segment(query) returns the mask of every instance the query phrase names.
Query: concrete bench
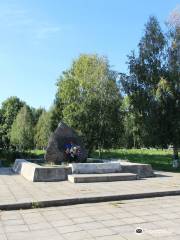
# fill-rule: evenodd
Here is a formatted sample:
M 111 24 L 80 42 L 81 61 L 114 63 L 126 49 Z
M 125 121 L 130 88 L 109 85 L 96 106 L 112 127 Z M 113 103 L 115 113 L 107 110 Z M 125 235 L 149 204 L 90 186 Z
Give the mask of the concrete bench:
M 114 163 L 73 163 L 68 165 L 72 168 L 72 174 L 95 174 L 112 173 L 117 173 L 121 172 L 122 169 L 120 163 L 118 162 Z

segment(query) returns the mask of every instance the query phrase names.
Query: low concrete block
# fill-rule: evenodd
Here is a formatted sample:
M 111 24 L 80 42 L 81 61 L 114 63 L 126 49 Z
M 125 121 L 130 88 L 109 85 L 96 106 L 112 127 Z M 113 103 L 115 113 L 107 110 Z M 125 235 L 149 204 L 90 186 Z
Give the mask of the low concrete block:
M 124 161 L 120 161 L 121 166 L 122 168 L 122 172 L 129 172 L 133 173 L 138 174 L 139 177 L 142 178 L 150 177 L 154 177 L 155 175 L 152 168 L 150 164 L 146 164 L 134 163 Z
M 58 167 L 40 167 L 42 168 L 37 167 L 35 170 L 34 177 L 34 182 L 38 182 L 57 181 L 62 181 L 67 180 L 68 173 L 69 174 L 71 174 L 71 169 L 66 167 L 60 166 Z
M 124 181 L 137 180 L 138 178 L 137 174 L 129 173 L 109 173 L 105 174 L 73 174 L 68 176 L 68 180 L 73 183 L 82 183 L 99 182 L 105 182 L 120 181 Z
M 37 164 L 31 163 L 23 159 L 16 159 L 15 164 L 14 162 L 13 168 L 12 168 L 14 172 L 22 175 L 27 179 L 31 181 L 34 181 L 34 174 L 36 170 Z
M 12 168 L 14 172 L 20 174 L 25 178 L 28 180 L 35 182 L 39 182 L 44 181 L 42 182 L 56 181 L 60 181 L 67 180 L 67 175 L 70 174 L 71 174 L 71 168 L 63 166 L 53 167 L 44 167 L 37 164 L 32 163 L 27 161 L 23 159 L 16 159 L 16 160 Z
M 98 174 L 109 173 L 117 173 L 122 171 L 121 166 L 119 162 L 114 163 L 114 162 L 112 163 L 75 163 L 69 164 L 69 168 L 70 166 L 72 169 L 72 173 L 75 174 L 93 174 L 100 173 Z
M 152 168 L 150 164 L 137 163 L 133 163 L 126 160 L 119 159 L 100 159 L 88 158 L 87 161 L 92 163 L 95 162 L 111 163 L 115 163 L 119 162 L 121 166 L 122 170 L 122 172 L 129 172 L 134 173 L 140 175 L 138 176 L 144 178 L 149 177 L 154 177 L 155 175 Z
M 16 173 L 21 174 L 22 164 L 28 162 L 26 160 L 22 159 L 16 159 L 13 165 L 12 170 Z

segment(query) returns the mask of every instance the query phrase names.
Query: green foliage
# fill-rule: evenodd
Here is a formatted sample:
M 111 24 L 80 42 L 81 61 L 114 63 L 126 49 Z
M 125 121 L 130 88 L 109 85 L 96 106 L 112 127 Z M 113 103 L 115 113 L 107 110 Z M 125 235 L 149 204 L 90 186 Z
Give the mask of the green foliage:
M 126 77 L 123 82 L 123 86 L 126 94 L 128 95 L 131 109 L 135 118 L 136 126 L 140 133 L 140 137 L 145 146 L 167 145 L 169 143 L 163 140 L 167 139 L 160 134 L 161 130 L 161 123 L 162 117 L 156 95 L 157 89 L 161 80 L 166 74 L 164 63 L 165 63 L 164 58 L 166 43 L 166 39 L 162 31 L 156 18 L 151 16 L 146 26 L 144 35 L 140 41 L 139 45 L 139 52 L 137 58 L 133 52 L 129 57 L 129 68 L 130 76 Z
M 19 98 L 15 97 L 10 97 L 2 103 L 2 106 L 0 112 L 0 143 L 2 148 L 8 148 L 10 143 L 10 133 L 11 127 L 19 111 L 24 105 L 25 103 L 20 100 Z
M 7 150 L 4 150 L 0 149 L 0 159 L 2 160 L 2 164 L 4 167 L 8 167 L 12 165 L 14 163 L 15 159 L 20 157 L 21 155 L 20 156 L 19 152 Z
M 41 150 L 36 150 L 26 151 L 20 152 L 22 151 L 5 150 L 0 149 L 0 159 L 2 160 L 2 164 L 4 167 L 8 167 L 12 166 L 15 160 L 16 159 L 20 158 L 25 159 L 42 159 L 45 153 L 45 151 Z
M 161 110 L 165 119 L 166 131 L 168 132 L 168 136 L 167 141 L 174 145 L 174 149 L 176 152 L 176 148 L 179 147 L 180 124 L 180 11 L 179 14 L 179 21 L 171 25 L 171 29 L 168 31 L 170 32 L 168 40 L 169 45 L 168 46 L 168 50 L 166 53 L 166 75 L 164 79 L 162 79 L 158 87 L 157 96 L 159 105 L 161 106 Z
M 33 126 L 32 116 L 30 111 L 28 107 L 27 106 L 23 106 L 25 107 L 22 107 L 13 123 L 10 134 L 10 138 L 11 142 L 16 148 L 17 149 L 21 151 L 25 150 L 30 149 L 33 147 L 33 139 L 34 135 Z
M 69 125 L 77 130 L 83 137 L 90 151 L 94 146 L 99 148 L 112 146 L 118 143 L 121 125 L 121 111 L 120 113 L 121 99 L 120 94 L 116 82 L 116 73 L 110 69 L 108 61 L 106 58 L 95 55 L 81 55 L 78 59 L 74 61 L 70 69 L 62 74 L 58 82 L 58 91 L 56 97 L 56 111 L 61 112 L 60 119 L 63 119 Z
M 51 113 L 49 112 L 43 111 L 37 123 L 35 131 L 35 143 L 37 148 L 42 149 L 46 147 L 48 143 L 48 140 L 50 136 L 51 132 L 50 127 L 50 123 Z
M 53 133 L 57 127 L 59 123 L 62 119 L 63 118 L 62 111 L 63 109 L 62 104 L 62 100 L 61 102 L 58 96 L 58 94 L 57 92 L 55 102 L 53 107 L 51 107 L 50 112 L 51 113 L 50 120 L 50 128 Z
M 143 146 L 143 143 L 141 141 L 141 133 L 143 129 L 141 129 L 140 123 L 137 112 L 132 111 L 132 106 L 131 108 L 129 97 L 127 96 L 126 95 L 123 99 L 122 109 L 124 113 L 123 116 L 123 121 L 124 131 L 123 136 L 121 140 L 121 145 L 127 148 L 131 148 L 134 147 L 134 148 L 138 147 Z
M 33 121 L 33 125 L 35 126 L 37 124 L 40 117 L 45 110 L 46 109 L 44 109 L 40 107 L 41 108 L 34 109 L 36 108 L 31 108 L 32 117 Z
M 129 68 L 130 76 L 126 76 L 122 81 L 125 92 L 128 96 L 132 113 L 129 114 L 128 119 L 124 122 L 129 123 L 133 115 L 135 126 L 140 130 L 142 142 L 146 146 L 163 146 L 165 147 L 171 143 L 174 147 L 174 154 L 177 158 L 177 147 L 179 146 L 180 124 L 180 65 L 180 39 L 179 37 L 180 25 L 171 26 L 170 33 L 169 35 L 163 33 L 160 28 L 159 24 L 155 17 L 150 17 L 145 29 L 145 33 L 140 42 L 138 56 L 133 53 L 129 56 Z
M 160 129 L 159 133 L 161 141 L 167 144 L 172 144 L 174 148 L 174 157 L 178 159 L 178 152 L 176 148 L 180 146 L 179 142 L 180 128 L 180 90 L 179 92 L 180 86 L 180 12 L 179 15 L 179 21 L 174 24 L 171 24 L 171 28 L 169 30 L 169 34 L 167 38 L 167 50 L 165 51 L 164 70 L 165 74 L 160 80 L 157 86 L 155 97 L 156 97 L 158 108 L 160 113 L 157 119 L 160 127 L 158 128 Z
M 4 148 L 3 147 L 3 133 L 4 135 L 3 130 L 3 126 L 2 128 L 3 121 L 3 117 L 1 109 L 0 110 L 0 149 Z

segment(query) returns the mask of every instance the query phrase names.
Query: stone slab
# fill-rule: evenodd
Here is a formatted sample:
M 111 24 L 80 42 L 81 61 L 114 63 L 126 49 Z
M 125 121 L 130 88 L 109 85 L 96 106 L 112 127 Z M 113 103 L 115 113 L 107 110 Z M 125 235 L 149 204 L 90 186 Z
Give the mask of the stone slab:
M 137 174 L 127 173 L 107 173 L 105 174 L 76 174 L 68 175 L 68 180 L 73 183 L 82 183 L 99 182 L 107 182 L 118 181 L 122 181 L 137 180 L 138 179 L 138 175 Z
M 121 166 L 119 162 L 115 162 L 111 163 L 73 163 L 68 165 L 72 168 L 72 173 L 75 174 L 95 174 L 112 173 L 117 173 L 122 171 Z
M 121 166 L 122 170 L 122 172 L 129 172 L 133 173 L 138 174 L 140 178 L 153 177 L 155 176 L 152 168 L 150 164 L 138 163 L 133 163 L 126 160 L 118 159 L 107 159 L 89 158 L 86 160 L 90 163 L 115 163 L 119 162 Z
M 61 166 L 55 167 L 44 167 L 37 164 L 32 163 L 27 161 L 23 159 L 16 159 L 16 160 L 12 168 L 14 172 L 20 174 L 28 180 L 32 181 L 33 182 L 41 182 L 60 181 L 67 180 L 67 175 L 70 174 L 71 174 L 71 169 L 68 167 Z
M 150 177 L 154 177 L 155 175 L 152 168 L 150 164 L 133 163 L 125 161 L 120 161 L 120 163 L 122 168 L 122 172 L 129 172 L 133 173 L 138 174 L 139 177 L 142 178 Z
M 39 168 L 39 165 L 32 163 L 29 162 L 23 159 L 16 159 L 14 164 L 12 168 L 12 170 L 16 173 L 20 174 L 28 180 L 33 181 L 34 181 L 34 177 L 37 165 Z

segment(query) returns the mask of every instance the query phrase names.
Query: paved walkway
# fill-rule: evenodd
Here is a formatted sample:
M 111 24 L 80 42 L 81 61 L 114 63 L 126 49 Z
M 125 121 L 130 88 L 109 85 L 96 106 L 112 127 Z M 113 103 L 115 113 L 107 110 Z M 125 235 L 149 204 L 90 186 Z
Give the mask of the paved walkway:
M 10 168 L 0 168 L 0 207 L 5 204 L 27 203 L 43 201 L 61 200 L 66 199 L 71 199 L 75 198 L 77 199 L 93 197 L 115 196 L 135 194 L 152 193 L 159 192 L 176 191 L 180 194 L 180 173 L 170 173 L 160 172 L 159 171 L 160 175 L 154 178 L 149 178 L 140 180 L 132 181 L 127 181 L 99 183 L 88 183 L 74 184 L 67 181 L 59 182 L 38 182 L 34 183 L 29 181 L 25 179 L 21 176 L 13 173 Z
M 165 240 L 163 239 L 174 240 L 180 240 L 180 196 L 176 196 L 172 197 L 167 197 L 146 199 L 132 200 L 116 202 L 89 204 L 62 207 L 56 207 L 40 209 L 35 209 L 12 211 L 4 211 L 0 212 L 0 240 L 73 240 L 124 240 L 151 240 Z M 136 233 L 137 228 L 142 228 L 142 233 Z

